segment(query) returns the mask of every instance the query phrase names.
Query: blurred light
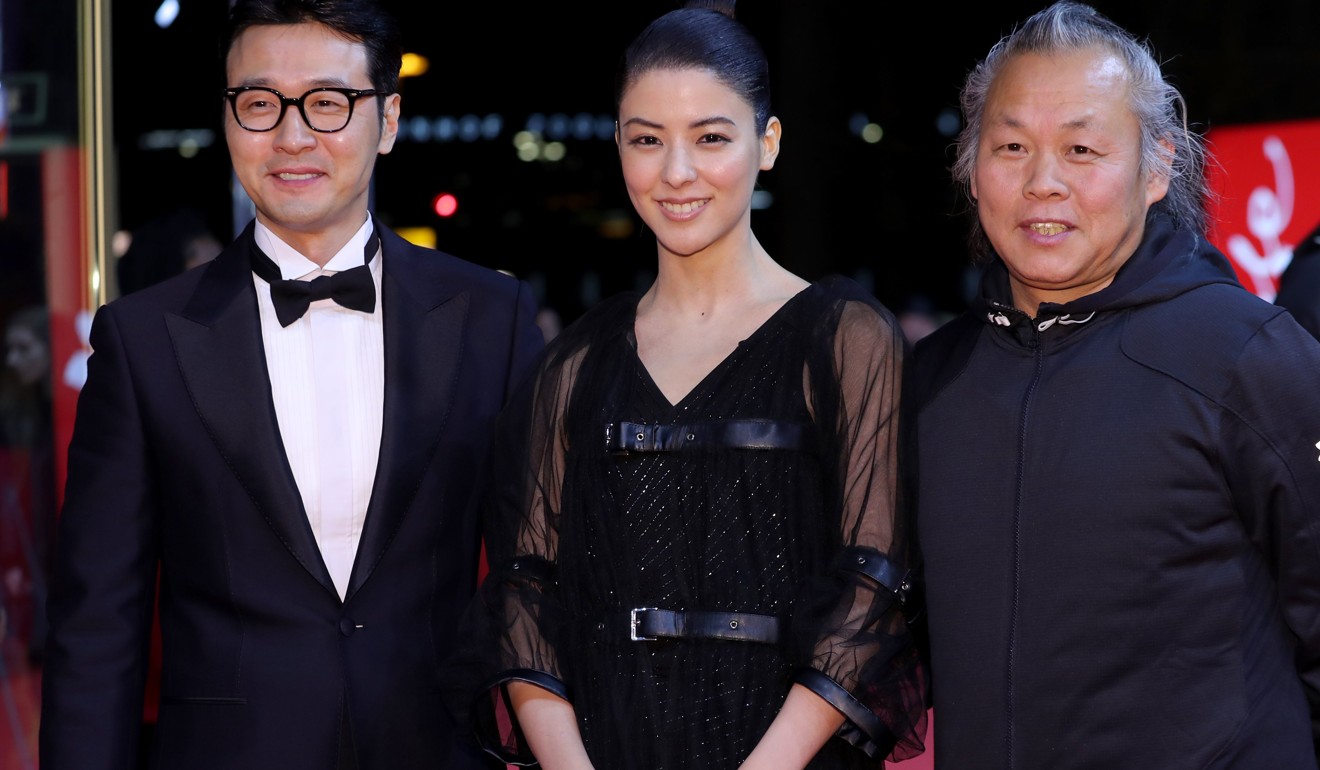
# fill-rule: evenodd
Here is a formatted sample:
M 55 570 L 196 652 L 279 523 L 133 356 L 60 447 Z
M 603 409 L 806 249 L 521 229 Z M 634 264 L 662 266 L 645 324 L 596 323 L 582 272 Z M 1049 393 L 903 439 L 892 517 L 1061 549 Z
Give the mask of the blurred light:
M 453 139 L 457 133 L 458 127 L 457 121 L 453 118 L 449 116 L 442 116 L 434 121 L 432 125 L 432 130 L 436 138 L 441 141 L 449 141 Z
M 132 241 L 132 233 L 128 230 L 122 229 L 117 231 L 112 235 L 111 246 L 113 255 L 117 258 L 121 258 L 127 251 Z
M 429 227 L 392 227 L 395 232 L 406 240 L 415 245 L 430 248 L 435 248 L 437 243 L 437 238 L 435 230 Z
M 517 155 L 519 159 L 525 162 L 531 162 L 537 160 L 540 156 L 540 147 L 538 143 L 530 143 L 519 145 L 517 149 Z
M 769 209 L 773 203 L 773 196 L 769 191 L 763 190 L 757 190 L 753 192 L 751 200 L 751 208 L 755 210 Z
M 572 129 L 572 133 L 575 139 L 586 140 L 591 139 L 595 131 L 595 118 L 591 115 L 587 113 L 579 113 L 573 118 Z
M 528 118 L 524 129 L 537 135 L 542 135 L 545 133 L 546 121 L 544 114 L 540 113 L 531 113 Z
M 200 147 L 195 138 L 191 137 L 184 137 L 180 142 L 178 149 L 180 156 L 184 158 L 194 158 L 198 154 Z
M 581 276 L 579 286 L 579 298 L 583 307 L 591 307 L 600 302 L 603 296 L 602 282 L 599 273 L 588 269 Z
M 867 115 L 861 112 L 856 112 L 851 115 L 849 119 L 849 129 L 852 134 L 856 136 L 860 136 L 867 125 L 871 123 Z
M 425 74 L 429 68 L 429 61 L 426 57 L 412 53 L 405 53 L 402 58 L 400 73 L 401 78 L 413 77 Z
M 458 137 L 461 141 L 468 142 L 474 141 L 480 137 L 481 127 L 481 120 L 476 115 L 468 114 L 463 116 L 459 119 L 458 130 Z
M 862 129 L 860 135 L 863 140 L 867 143 L 874 144 L 880 142 L 884 135 L 884 131 L 882 127 L 875 123 L 867 123 Z
M 622 239 L 632 237 L 635 232 L 635 224 L 629 213 L 621 210 L 614 210 L 607 213 L 598 226 L 598 231 L 601 236 L 608 239 Z
M 566 153 L 566 146 L 560 142 L 549 142 L 543 147 L 542 154 L 545 160 L 550 161 L 558 161 L 563 159 Z
M 566 138 L 570 125 L 570 121 L 567 115 L 562 113 L 554 113 L 550 118 L 544 134 L 549 138 L 553 140 L 560 140 Z
M 154 21 L 159 28 L 164 29 L 169 27 L 176 19 L 179 13 L 179 4 L 177 0 L 164 0 L 154 14 Z
M 605 115 L 601 115 L 596 117 L 596 135 L 599 140 L 610 140 L 614 138 L 616 125 L 612 117 Z
M 8 113 L 8 98 L 3 83 L 0 83 L 0 145 L 3 145 L 7 137 L 9 128 Z
M 945 108 L 938 115 L 936 121 L 936 126 L 938 131 L 942 136 L 949 137 L 953 137 L 961 128 L 961 120 L 959 112 L 951 108 Z
M 421 142 L 429 141 L 431 134 L 431 125 L 427 118 L 421 116 L 417 116 L 408 121 L 410 128 L 410 133 L 413 140 Z
M 535 146 L 537 143 L 537 137 L 535 133 L 527 130 L 523 130 L 514 134 L 513 139 L 514 146 L 520 150 L 528 145 Z
M 496 113 L 489 114 L 482 120 L 481 127 L 482 138 L 492 140 L 498 137 L 503 127 L 503 117 Z
M 456 212 L 458 205 L 457 197 L 449 193 L 441 193 L 434 198 L 433 203 L 433 209 L 438 216 L 443 217 L 450 217 Z
M 215 140 L 215 132 L 209 129 L 192 129 L 174 130 L 164 129 L 145 133 L 140 136 L 138 142 L 139 149 L 150 150 L 179 149 L 182 154 L 182 148 L 186 145 L 199 149 L 211 146 Z

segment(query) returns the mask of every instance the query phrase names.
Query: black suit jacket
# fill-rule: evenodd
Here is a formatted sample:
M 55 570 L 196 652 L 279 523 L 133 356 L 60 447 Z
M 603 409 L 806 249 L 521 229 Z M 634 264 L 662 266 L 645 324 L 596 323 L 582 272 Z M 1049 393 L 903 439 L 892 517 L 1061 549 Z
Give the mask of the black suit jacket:
M 331 770 L 351 756 L 361 770 L 435 769 L 474 766 L 479 758 L 461 748 L 438 691 L 437 674 L 461 610 L 475 589 L 479 556 L 478 502 L 490 460 L 493 420 L 543 343 L 528 285 L 437 251 L 416 247 L 382 227 L 385 396 L 378 472 L 346 598 L 341 602 L 319 553 L 277 430 L 248 255 L 252 227 L 208 265 L 101 307 L 94 320 L 87 382 L 79 398 L 51 594 L 51 635 L 45 663 L 40 753 L 43 770 L 126 770 L 134 765 L 158 566 L 163 678 L 152 764 L 166 770 Z
M 1276 305 L 1286 308 L 1311 335 L 1320 339 L 1320 226 L 1317 226 L 1294 250 L 1291 261 L 1280 277 L 1279 291 L 1275 300 Z

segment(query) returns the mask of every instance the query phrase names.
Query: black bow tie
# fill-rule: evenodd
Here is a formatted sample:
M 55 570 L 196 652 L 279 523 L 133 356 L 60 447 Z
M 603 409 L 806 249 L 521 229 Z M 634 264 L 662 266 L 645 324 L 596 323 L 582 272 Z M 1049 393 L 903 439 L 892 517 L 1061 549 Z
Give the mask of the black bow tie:
M 250 260 L 253 272 L 270 284 L 271 294 L 277 317 L 282 326 L 287 327 L 305 313 L 311 302 L 322 299 L 332 299 L 343 307 L 370 313 L 374 312 L 376 299 L 375 287 L 369 264 L 378 249 L 379 237 L 375 228 L 364 249 L 364 264 L 327 276 L 321 276 L 309 281 L 282 278 L 278 265 L 256 245 L 255 238 L 251 242 Z

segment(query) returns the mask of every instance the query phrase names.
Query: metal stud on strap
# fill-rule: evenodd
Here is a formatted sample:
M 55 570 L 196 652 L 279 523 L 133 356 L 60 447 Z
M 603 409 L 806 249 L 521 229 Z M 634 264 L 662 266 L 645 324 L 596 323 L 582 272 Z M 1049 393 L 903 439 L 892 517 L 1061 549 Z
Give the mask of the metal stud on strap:
M 910 571 L 900 571 L 899 567 L 885 555 L 874 549 L 862 547 L 853 547 L 846 550 L 844 566 L 866 575 L 894 594 L 896 598 L 901 604 L 906 602 L 912 587 Z

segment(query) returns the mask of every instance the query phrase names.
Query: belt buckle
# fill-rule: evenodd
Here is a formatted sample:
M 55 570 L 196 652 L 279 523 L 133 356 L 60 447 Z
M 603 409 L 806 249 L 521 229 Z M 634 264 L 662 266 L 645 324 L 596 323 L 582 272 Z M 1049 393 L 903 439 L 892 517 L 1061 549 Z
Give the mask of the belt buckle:
M 626 457 L 630 455 L 630 451 L 621 443 L 619 447 L 614 447 L 615 439 L 616 424 L 607 424 L 605 428 L 605 448 L 612 456 L 621 457 Z
M 659 609 L 654 607 L 639 607 L 630 609 L 630 641 L 655 641 L 658 637 L 648 636 L 638 636 L 638 629 L 640 620 L 638 616 L 638 612 L 646 612 Z

